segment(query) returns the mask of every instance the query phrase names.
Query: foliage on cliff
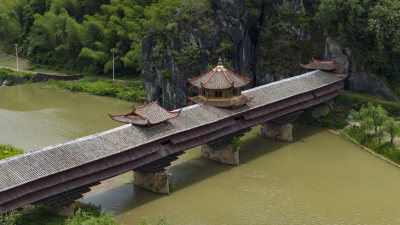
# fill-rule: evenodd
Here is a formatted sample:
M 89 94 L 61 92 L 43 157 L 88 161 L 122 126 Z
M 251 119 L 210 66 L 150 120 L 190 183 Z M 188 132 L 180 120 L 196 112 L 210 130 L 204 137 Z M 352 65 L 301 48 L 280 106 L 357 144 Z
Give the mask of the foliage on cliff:
M 400 63 L 400 3 L 396 0 L 350 0 L 322 0 L 316 18 L 322 24 L 326 34 L 336 38 L 345 45 L 358 50 L 364 57 L 360 63 L 365 67 L 364 69 L 369 70 L 386 79 L 388 84 L 399 94 L 400 90 L 397 85 L 400 84 Z
M 363 68 L 385 77 L 393 87 L 400 82 L 399 72 L 400 48 L 400 3 L 395 0 L 320 0 L 291 1 L 245 0 L 245 13 L 236 18 L 235 12 L 242 11 L 242 5 L 222 0 L 42 0 L 2 0 L 0 4 L 0 39 L 4 45 L 3 50 L 13 54 L 15 42 L 19 44 L 22 50 L 21 54 L 29 58 L 36 64 L 42 64 L 56 68 L 91 73 L 110 73 L 112 66 L 111 50 L 119 57 L 116 61 L 116 72 L 125 74 L 138 75 L 142 69 L 143 50 L 142 39 L 151 37 L 152 41 L 146 53 L 152 55 L 145 63 L 152 63 L 151 67 L 161 67 L 159 73 L 163 78 L 162 82 L 169 83 L 174 77 L 175 69 L 182 70 L 190 69 L 195 72 L 199 67 L 204 69 L 204 57 L 209 65 L 214 64 L 219 56 L 223 58 L 227 67 L 237 69 L 256 77 L 256 84 L 266 83 L 302 72 L 298 65 L 298 61 L 305 62 L 312 56 L 322 57 L 325 34 L 336 38 L 346 46 L 350 46 L 361 51 Z M 250 41 L 241 38 L 248 38 L 242 33 L 234 33 L 231 29 L 242 29 L 250 35 Z M 246 61 L 247 65 L 240 65 L 248 51 L 251 59 Z M 172 64 L 174 69 L 162 67 L 164 63 Z M 217 23 L 222 21 L 226 24 L 230 19 L 231 24 L 226 26 Z M 207 44 L 214 47 L 200 48 Z M 174 90 L 168 90 L 173 95 Z

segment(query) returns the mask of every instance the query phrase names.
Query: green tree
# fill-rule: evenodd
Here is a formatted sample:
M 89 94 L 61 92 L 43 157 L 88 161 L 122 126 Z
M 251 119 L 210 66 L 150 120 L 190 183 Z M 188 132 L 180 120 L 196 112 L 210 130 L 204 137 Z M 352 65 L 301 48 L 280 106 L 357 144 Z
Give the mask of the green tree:
M 392 145 L 395 137 L 400 131 L 400 127 L 398 123 L 392 118 L 388 118 L 382 125 L 380 130 L 381 130 L 389 135 L 390 135 Z
M 380 106 L 381 105 L 375 106 L 370 103 L 369 103 L 367 107 L 363 106 L 358 112 L 354 111 L 351 112 L 356 120 L 360 121 L 361 129 L 366 130 L 374 129 L 376 135 L 378 132 L 378 127 L 380 127 L 388 118 L 387 111 Z
M 368 20 L 369 26 L 369 30 L 375 34 L 378 45 L 381 50 L 386 49 L 392 51 L 396 53 L 400 53 L 400 1 L 396 0 L 380 0 L 376 6 L 371 9 L 370 16 Z
M 347 44 L 351 45 L 363 43 L 369 41 L 368 24 L 368 17 L 369 9 L 374 5 L 376 1 L 372 0 L 321 0 L 321 4 L 319 6 L 319 10 L 316 15 L 317 20 L 321 23 L 323 28 L 328 35 L 337 37 Z

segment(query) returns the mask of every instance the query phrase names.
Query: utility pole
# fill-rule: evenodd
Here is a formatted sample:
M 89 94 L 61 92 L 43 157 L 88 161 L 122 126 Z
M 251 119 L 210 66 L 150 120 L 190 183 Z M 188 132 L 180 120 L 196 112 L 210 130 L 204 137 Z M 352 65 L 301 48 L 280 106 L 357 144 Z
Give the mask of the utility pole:
M 113 49 L 112 51 L 111 49 L 113 58 L 112 60 L 112 64 L 113 68 L 112 67 L 113 77 L 113 82 L 114 84 L 115 76 L 115 65 L 114 67 L 115 61 L 115 57 Z
M 115 57 L 115 55 L 114 50 L 111 49 L 113 59 L 112 60 L 112 65 L 113 69 L 112 67 L 113 77 L 113 84 L 115 80 L 115 60 L 116 60 L 120 57 Z
M 18 44 L 17 43 L 15 44 L 16 50 L 16 58 L 17 68 L 17 72 L 19 72 L 18 58 Z

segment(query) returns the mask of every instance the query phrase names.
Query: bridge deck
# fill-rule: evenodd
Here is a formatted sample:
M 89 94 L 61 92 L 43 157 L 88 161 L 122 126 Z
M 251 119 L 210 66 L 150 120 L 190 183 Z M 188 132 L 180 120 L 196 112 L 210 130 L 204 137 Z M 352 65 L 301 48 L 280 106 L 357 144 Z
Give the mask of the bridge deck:
M 61 172 L 64 172 L 80 166 L 83 170 L 82 174 L 86 169 L 81 166 L 107 158 L 115 157 L 129 150 L 146 146 L 148 153 L 159 151 L 162 145 L 147 145 L 157 140 L 168 141 L 177 144 L 189 138 L 183 138 L 180 134 L 192 130 L 191 136 L 195 137 L 207 133 L 195 128 L 197 128 L 220 121 L 219 125 L 215 124 L 213 130 L 234 124 L 228 119 L 236 115 L 243 115 L 248 119 L 255 118 L 263 113 L 257 113 L 257 109 L 278 102 L 316 90 L 312 95 L 318 96 L 318 89 L 337 83 L 344 79 L 318 70 L 301 75 L 244 91 L 243 94 L 254 98 L 248 105 L 234 109 L 215 108 L 203 105 L 196 105 L 183 108 L 180 116 L 159 127 L 151 128 L 127 125 L 96 134 L 59 144 L 47 147 L 28 153 L 0 161 L 0 211 L 15 208 L 27 203 L 32 203 L 38 200 L 33 198 L 9 205 L 5 204 L 29 193 L 33 193 L 40 189 L 27 185 L 51 176 L 60 175 L 57 182 L 48 181 L 41 184 L 42 188 L 49 187 L 63 181 L 67 181 L 71 179 L 68 175 Z M 132 152 L 131 160 L 144 158 L 144 152 Z M 151 158 L 144 161 L 142 165 L 151 162 Z M 309 100 L 309 96 L 303 95 L 304 100 Z M 173 153 L 164 151 L 163 156 Z M 339 88 L 333 86 L 332 91 Z M 104 120 L 109 118 L 105 115 Z M 116 165 L 108 165 L 111 167 Z

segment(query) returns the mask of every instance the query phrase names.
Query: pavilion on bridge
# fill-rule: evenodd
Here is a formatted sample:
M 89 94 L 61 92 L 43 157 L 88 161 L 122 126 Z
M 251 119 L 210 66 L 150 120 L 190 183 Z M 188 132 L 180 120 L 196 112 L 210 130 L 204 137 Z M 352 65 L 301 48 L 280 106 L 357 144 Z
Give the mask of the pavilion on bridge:
M 133 111 L 127 114 L 117 115 L 109 115 L 113 120 L 124 123 L 137 125 L 148 126 L 156 125 L 162 123 L 179 116 L 181 112 L 180 110 L 172 112 L 168 111 L 160 106 L 159 106 L 157 102 L 152 103 L 140 106 L 134 108 Z
M 189 98 L 192 102 L 196 103 L 201 103 L 215 107 L 228 108 L 238 107 L 247 104 L 252 98 L 241 94 L 241 87 L 248 85 L 252 80 L 241 76 L 236 74 L 223 66 L 220 58 L 218 65 L 213 69 L 209 71 L 198 77 L 192 79 L 188 79 L 188 81 L 199 89 L 199 95 L 194 97 Z

